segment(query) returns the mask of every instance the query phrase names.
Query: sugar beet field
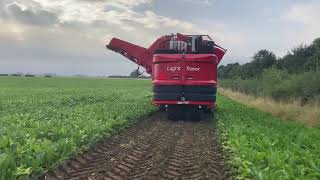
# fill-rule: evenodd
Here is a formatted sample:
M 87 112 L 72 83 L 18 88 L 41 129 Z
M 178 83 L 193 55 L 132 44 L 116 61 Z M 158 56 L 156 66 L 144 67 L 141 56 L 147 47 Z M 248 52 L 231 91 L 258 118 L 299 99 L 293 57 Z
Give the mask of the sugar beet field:
M 274 117 L 270 114 L 245 106 L 218 94 L 218 105 L 215 116 L 209 116 L 202 121 L 172 121 L 164 119 L 164 114 L 151 105 L 151 80 L 143 80 L 84 78 L 40 78 L 0 77 L 0 180 L 15 179 L 320 179 L 320 128 L 307 128 L 300 124 Z

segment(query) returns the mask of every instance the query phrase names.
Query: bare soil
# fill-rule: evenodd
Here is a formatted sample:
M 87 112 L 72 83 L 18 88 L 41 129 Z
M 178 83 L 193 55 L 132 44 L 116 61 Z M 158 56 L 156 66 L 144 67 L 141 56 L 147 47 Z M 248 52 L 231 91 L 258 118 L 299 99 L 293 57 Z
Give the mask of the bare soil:
M 200 122 L 184 121 L 174 121 L 166 120 L 164 113 L 158 112 L 149 118 L 141 121 L 132 127 L 127 129 L 100 143 L 93 149 L 70 160 L 65 163 L 52 172 L 48 172 L 42 179 L 126 179 L 232 179 L 232 175 L 229 172 L 225 164 L 223 151 L 217 137 L 214 124 L 209 118 Z

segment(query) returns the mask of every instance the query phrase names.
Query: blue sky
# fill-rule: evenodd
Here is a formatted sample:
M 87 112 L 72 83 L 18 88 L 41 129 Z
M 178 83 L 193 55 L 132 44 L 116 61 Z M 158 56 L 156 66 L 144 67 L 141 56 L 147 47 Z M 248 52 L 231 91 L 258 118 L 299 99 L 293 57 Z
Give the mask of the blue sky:
M 228 53 L 221 63 L 224 64 L 236 61 L 242 63 L 248 62 L 253 54 L 260 49 L 270 49 L 278 56 L 283 56 L 293 47 L 302 43 L 309 44 L 314 39 L 320 36 L 320 24 L 317 20 L 320 16 L 320 1 L 312 0 L 299 1 L 295 0 L 270 1 L 256 0 L 241 0 L 237 1 L 227 0 L 134 0 L 0 0 L 0 73 L 11 73 L 15 72 L 30 73 L 54 73 L 66 75 L 79 74 L 94 75 L 129 74 L 136 66 L 121 56 L 106 50 L 105 45 L 114 36 L 142 46 L 148 46 L 159 36 L 178 32 L 190 34 L 208 34 L 213 37 L 216 43 L 228 49 Z

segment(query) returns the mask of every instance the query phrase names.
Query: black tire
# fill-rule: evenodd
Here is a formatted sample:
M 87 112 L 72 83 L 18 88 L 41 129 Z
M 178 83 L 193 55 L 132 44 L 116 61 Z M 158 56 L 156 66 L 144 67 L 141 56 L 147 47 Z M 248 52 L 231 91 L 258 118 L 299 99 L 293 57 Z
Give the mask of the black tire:
M 211 111 L 211 115 L 210 113 L 212 119 L 214 119 L 215 121 L 216 116 L 214 107 Z
M 191 121 L 201 121 L 204 117 L 204 113 L 203 109 L 202 109 L 197 106 L 186 106 L 185 109 L 186 120 Z
M 205 114 L 209 114 L 212 113 L 212 108 L 203 107 L 205 108 L 203 110 Z
M 166 113 L 167 119 L 175 121 L 181 120 L 183 118 L 182 116 L 183 112 L 181 106 L 177 105 L 168 105 L 166 109 Z
M 166 111 L 166 106 L 164 105 L 159 105 L 159 111 Z

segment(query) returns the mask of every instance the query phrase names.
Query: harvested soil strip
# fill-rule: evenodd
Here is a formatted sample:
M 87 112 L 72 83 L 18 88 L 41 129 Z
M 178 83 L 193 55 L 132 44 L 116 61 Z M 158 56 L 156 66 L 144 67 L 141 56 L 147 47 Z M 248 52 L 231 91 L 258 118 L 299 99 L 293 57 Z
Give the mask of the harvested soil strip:
M 146 120 L 140 122 L 134 126 L 97 145 L 95 149 L 80 155 L 62 165 L 54 171 L 46 174 L 44 179 L 116 179 L 114 180 L 123 179 L 233 179 L 226 169 L 222 148 L 216 138 L 215 129 L 213 123 L 209 119 L 199 122 L 192 122 L 174 121 L 166 120 L 164 114 L 158 112 Z

